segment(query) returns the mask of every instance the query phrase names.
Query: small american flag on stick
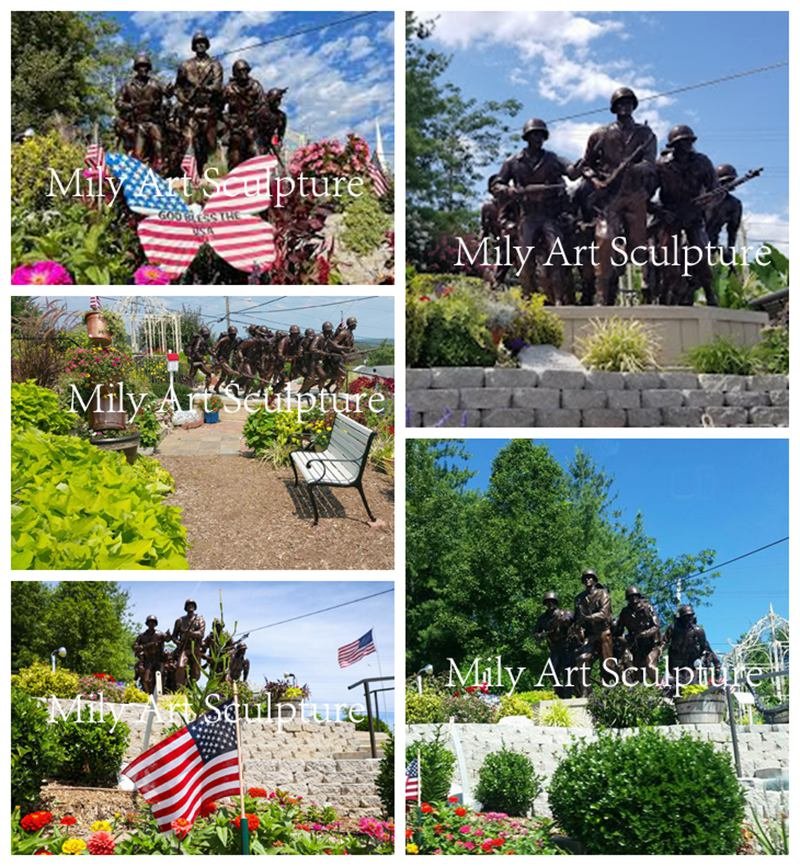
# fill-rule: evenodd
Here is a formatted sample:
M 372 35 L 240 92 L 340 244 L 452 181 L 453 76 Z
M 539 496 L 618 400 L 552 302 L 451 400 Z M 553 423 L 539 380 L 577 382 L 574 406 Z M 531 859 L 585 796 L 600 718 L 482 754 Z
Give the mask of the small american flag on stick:
M 374 642 L 371 629 L 358 639 L 350 643 L 344 645 L 338 649 L 338 663 L 340 668 L 348 667 L 368 655 L 377 651 Z
M 101 170 L 105 167 L 105 151 L 102 145 L 97 142 L 94 142 L 88 146 L 84 159 L 84 161 L 87 166 Z
M 90 310 L 95 311 L 99 311 L 101 308 L 101 301 L 99 296 L 92 296 L 89 300 L 89 304 Z
M 200 182 L 200 178 L 198 172 L 196 159 L 193 150 L 189 149 L 182 160 L 181 165 L 185 177 L 188 177 L 192 185 L 198 185 Z
M 375 162 L 370 161 L 367 167 L 368 173 L 375 193 L 378 198 L 384 197 L 389 192 L 389 185 L 385 176 L 381 168 Z
M 160 832 L 170 831 L 172 821 L 183 818 L 190 822 L 195 818 L 203 802 L 228 796 L 237 796 L 241 792 L 234 702 L 228 701 L 206 713 L 140 755 L 122 770 L 122 774 L 131 780 L 150 806 Z
M 407 765 L 405 775 L 405 801 L 412 800 L 420 801 L 421 791 L 420 764 L 420 757 L 418 752 L 418 756 Z

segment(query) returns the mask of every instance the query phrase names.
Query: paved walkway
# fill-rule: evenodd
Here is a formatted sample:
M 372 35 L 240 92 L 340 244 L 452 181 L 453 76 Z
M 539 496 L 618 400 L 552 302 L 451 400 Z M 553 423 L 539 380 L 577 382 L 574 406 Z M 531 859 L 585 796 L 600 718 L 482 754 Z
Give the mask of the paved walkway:
M 220 421 L 216 424 L 204 424 L 194 429 L 174 428 L 164 437 L 159 445 L 156 456 L 201 456 L 236 455 L 243 451 L 246 447 L 242 438 L 242 429 L 249 414 L 241 407 L 238 412 L 220 411 Z

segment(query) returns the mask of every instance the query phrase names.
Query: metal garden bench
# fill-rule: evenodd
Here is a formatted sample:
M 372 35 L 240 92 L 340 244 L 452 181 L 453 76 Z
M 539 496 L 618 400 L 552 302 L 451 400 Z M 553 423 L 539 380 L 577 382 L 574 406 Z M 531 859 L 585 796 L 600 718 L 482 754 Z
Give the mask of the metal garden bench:
M 302 450 L 292 452 L 291 457 L 296 487 L 299 483 L 299 475 L 307 483 L 314 515 L 314 525 L 318 525 L 319 517 L 318 508 L 313 489 L 318 486 L 357 487 L 370 520 L 374 522 L 375 518 L 370 509 L 362 485 L 362 478 L 375 432 L 337 411 L 334 421 L 328 446 L 323 451 L 317 452 Z

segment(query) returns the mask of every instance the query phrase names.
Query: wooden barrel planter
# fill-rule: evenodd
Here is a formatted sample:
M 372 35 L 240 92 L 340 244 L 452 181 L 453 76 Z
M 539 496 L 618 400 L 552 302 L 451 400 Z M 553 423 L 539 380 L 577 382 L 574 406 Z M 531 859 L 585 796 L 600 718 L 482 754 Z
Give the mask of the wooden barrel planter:
M 696 724 L 719 724 L 723 721 L 726 704 L 724 692 L 720 691 L 708 691 L 700 694 L 683 697 L 676 697 L 674 703 L 679 724 L 685 725 Z
M 91 443 L 102 450 L 117 451 L 123 451 L 128 464 L 133 464 L 137 457 L 140 438 L 139 432 L 135 432 L 126 436 L 120 437 L 104 437 L 101 435 L 90 439 Z

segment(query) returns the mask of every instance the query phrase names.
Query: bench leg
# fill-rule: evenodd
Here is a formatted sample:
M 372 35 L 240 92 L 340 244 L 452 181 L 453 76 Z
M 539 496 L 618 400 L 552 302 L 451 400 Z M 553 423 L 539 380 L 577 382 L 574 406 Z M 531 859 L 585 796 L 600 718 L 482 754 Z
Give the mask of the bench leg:
M 374 523 L 376 519 L 370 509 L 364 492 L 361 484 L 357 484 L 357 488 L 360 494 L 362 501 L 370 519 L 370 521 Z
M 291 460 L 292 467 L 294 472 L 295 484 L 294 486 L 297 487 L 299 482 L 297 470 L 294 460 Z
M 314 514 L 314 521 L 313 525 L 318 525 L 319 517 L 317 504 L 314 495 L 313 489 L 313 485 L 309 484 L 308 487 L 309 494 Z

